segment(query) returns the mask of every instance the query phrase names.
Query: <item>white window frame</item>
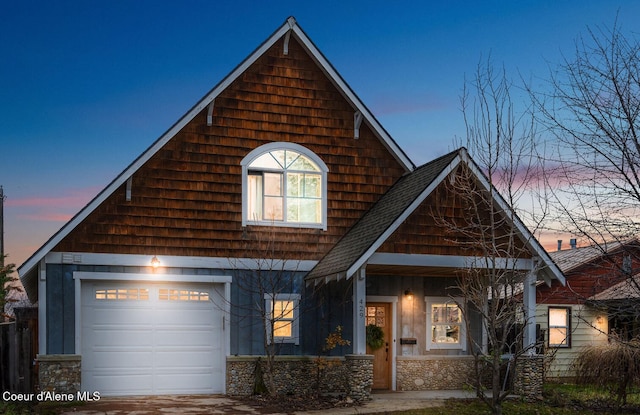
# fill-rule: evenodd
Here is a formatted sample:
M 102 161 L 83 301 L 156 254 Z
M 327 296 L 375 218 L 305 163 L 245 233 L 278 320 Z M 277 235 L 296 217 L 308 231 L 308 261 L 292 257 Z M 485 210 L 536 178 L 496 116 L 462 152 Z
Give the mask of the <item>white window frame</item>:
M 553 348 L 571 348 L 572 312 L 572 308 L 569 306 L 564 306 L 558 305 L 556 306 L 549 306 L 547 312 L 547 327 L 548 347 Z M 565 325 L 551 325 L 551 310 L 560 310 L 564 311 L 565 315 Z M 551 329 L 566 329 L 566 334 L 564 343 L 551 343 Z
M 300 335 L 299 337 L 299 318 L 300 294 L 282 293 L 276 294 L 264 294 L 265 304 L 265 326 L 267 339 L 269 344 L 278 343 L 292 343 L 299 346 Z M 293 317 L 291 321 L 291 336 L 272 336 L 271 317 L 274 301 L 288 301 L 293 303 Z
M 252 225 L 271 226 L 306 228 L 319 228 L 325 230 L 327 229 L 327 177 L 328 169 L 325 163 L 314 153 L 308 149 L 298 144 L 285 142 L 274 142 L 266 144 L 255 149 L 245 156 L 241 162 L 242 172 L 242 226 Z M 248 176 L 250 171 L 249 166 L 259 157 L 266 153 L 278 150 L 290 150 L 301 154 L 310 159 L 320 169 L 321 181 L 321 219 L 320 223 L 312 223 L 292 221 L 290 222 L 286 220 L 286 206 L 283 220 L 274 221 L 264 220 L 248 220 L 249 202 L 249 183 Z M 269 172 L 269 169 L 250 169 L 252 170 Z M 284 196 L 286 200 L 286 192 Z
M 464 300 L 460 297 L 425 297 L 426 309 L 426 350 L 459 350 L 466 351 L 466 331 L 464 307 Z M 460 327 L 460 341 L 457 343 L 432 343 L 432 304 L 456 304 L 460 309 L 461 316 Z

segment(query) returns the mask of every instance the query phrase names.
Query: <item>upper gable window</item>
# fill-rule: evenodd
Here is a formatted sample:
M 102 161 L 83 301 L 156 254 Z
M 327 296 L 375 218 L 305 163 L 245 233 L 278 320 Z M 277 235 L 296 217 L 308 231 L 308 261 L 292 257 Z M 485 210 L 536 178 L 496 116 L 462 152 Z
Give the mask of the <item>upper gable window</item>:
M 243 178 L 243 225 L 250 224 L 285 226 L 300 226 L 326 229 L 326 177 L 328 169 L 321 159 L 304 147 L 290 143 L 271 143 L 255 149 L 242 160 Z

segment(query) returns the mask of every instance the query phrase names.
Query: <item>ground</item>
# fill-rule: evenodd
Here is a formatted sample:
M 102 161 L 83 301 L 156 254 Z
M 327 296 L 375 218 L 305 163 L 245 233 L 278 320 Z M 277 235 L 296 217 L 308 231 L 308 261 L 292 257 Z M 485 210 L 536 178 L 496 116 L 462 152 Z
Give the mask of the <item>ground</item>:
M 62 403 L 48 402 L 37 405 L 15 404 L 4 406 L 0 402 L 0 413 L 15 414 L 60 414 L 93 415 L 103 414 L 116 415 L 124 415 L 134 413 L 138 415 L 165 414 L 236 414 L 240 415 L 291 414 L 312 411 L 325 411 L 333 409 L 352 407 L 358 405 L 353 400 L 334 397 L 303 397 L 287 396 L 275 398 L 256 396 L 241 398 L 231 398 L 220 395 L 198 395 L 182 396 L 169 396 L 138 397 L 122 398 L 104 398 L 94 402 L 78 402 Z

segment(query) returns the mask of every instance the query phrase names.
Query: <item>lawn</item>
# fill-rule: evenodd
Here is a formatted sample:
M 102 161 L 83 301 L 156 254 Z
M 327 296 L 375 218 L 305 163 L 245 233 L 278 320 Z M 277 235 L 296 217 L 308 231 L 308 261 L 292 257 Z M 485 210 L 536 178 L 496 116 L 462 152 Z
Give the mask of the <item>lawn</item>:
M 620 414 L 640 414 L 640 389 L 628 396 L 628 402 L 626 406 L 618 409 L 615 403 L 607 392 L 597 388 L 567 384 L 547 383 L 545 387 L 543 399 L 538 402 L 530 403 L 517 399 L 512 399 L 504 403 L 502 413 L 512 415 L 598 415 L 615 413 Z M 420 410 L 405 411 L 394 413 L 396 415 L 482 415 L 491 413 L 485 404 L 477 400 L 447 400 L 444 407 L 428 408 Z
M 567 384 L 547 383 L 542 400 L 532 403 L 525 402 L 519 399 L 511 399 L 503 404 L 503 413 L 510 415 L 572 415 L 635 414 L 640 414 L 640 390 L 636 390 L 628 396 L 628 404 L 618 410 L 614 402 L 606 391 L 592 387 Z M 479 415 L 490 414 L 489 408 L 478 400 L 452 400 L 445 401 L 445 406 L 429 408 L 418 410 L 395 412 L 394 415 Z M 32 414 L 49 415 L 58 414 L 73 405 L 73 403 L 50 403 L 34 405 L 8 403 L 0 401 L 0 413 L 13 414 Z

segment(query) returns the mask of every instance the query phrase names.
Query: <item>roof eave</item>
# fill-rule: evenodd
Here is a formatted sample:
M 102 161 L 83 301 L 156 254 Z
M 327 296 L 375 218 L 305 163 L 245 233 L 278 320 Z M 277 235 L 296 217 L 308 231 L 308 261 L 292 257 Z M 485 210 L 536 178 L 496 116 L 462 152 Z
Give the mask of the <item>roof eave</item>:
M 395 141 L 374 116 L 337 71 L 298 24 L 292 25 L 292 30 L 296 37 L 303 45 L 311 56 L 327 75 L 349 103 L 363 115 L 365 121 L 386 147 L 407 172 L 413 171 L 416 167 L 404 151 L 398 145 Z
M 550 284 L 552 279 L 558 280 L 563 285 L 567 284 L 565 278 L 562 272 L 539 242 L 524 224 L 517 215 L 513 214 L 513 224 L 523 240 L 527 245 L 532 254 L 540 259 L 544 265 L 541 269 L 543 278 L 547 284 Z M 489 190 L 492 185 L 476 163 L 469 155 L 467 150 L 463 148 L 460 153 L 466 163 L 473 172 L 485 189 Z M 494 194 L 495 200 L 503 211 L 508 212 L 511 208 L 497 190 Z
M 333 280 L 338 280 L 342 278 L 349 279 L 360 269 L 365 265 L 369 259 L 386 240 L 409 216 L 458 165 L 461 160 L 459 153 L 440 171 L 436 177 L 403 212 L 402 214 L 398 216 L 384 232 L 380 234 L 364 253 L 354 261 L 345 269 L 338 270 L 330 274 L 319 275 L 307 279 L 307 285 L 312 281 L 320 281 L 324 279 L 327 282 Z
M 189 122 L 204 109 L 224 90 L 273 45 L 291 30 L 333 82 L 354 107 L 362 113 L 366 121 L 401 165 L 408 171 L 414 170 L 415 166 L 408 157 L 399 147 L 360 100 L 299 26 L 293 17 L 289 17 L 282 26 L 278 29 L 195 105 L 163 134 L 77 214 L 59 230 L 42 246 L 18 268 L 18 274 L 22 275 L 28 273 L 38 264 L 40 260 L 58 244 L 96 208 L 103 202 L 183 128 Z

